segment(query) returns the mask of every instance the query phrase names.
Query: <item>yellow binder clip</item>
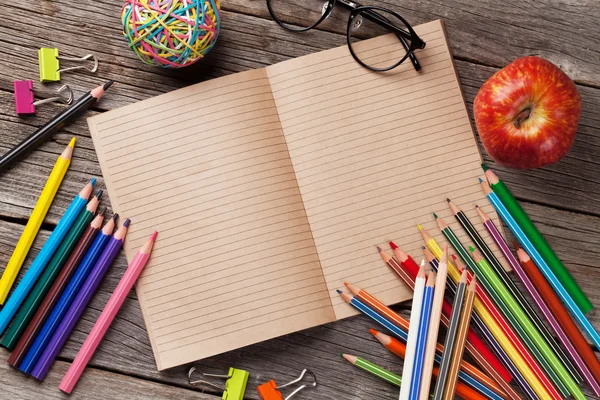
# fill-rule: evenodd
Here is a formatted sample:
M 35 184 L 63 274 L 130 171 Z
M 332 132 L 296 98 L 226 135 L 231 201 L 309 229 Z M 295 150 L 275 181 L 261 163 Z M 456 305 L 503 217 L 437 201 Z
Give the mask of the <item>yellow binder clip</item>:
M 204 373 L 197 371 L 196 367 L 192 367 L 188 372 L 188 380 L 191 385 L 207 385 L 220 390 L 223 390 L 222 400 L 243 400 L 249 376 L 248 372 L 240 369 L 230 368 L 227 375 L 211 374 Z M 192 380 L 192 376 L 195 372 L 204 377 L 212 377 L 226 380 L 224 386 L 215 384 L 203 379 Z
M 51 82 L 60 81 L 60 73 L 63 72 L 81 69 L 85 69 L 93 73 L 98 69 L 98 60 L 95 55 L 89 54 L 81 58 L 69 57 L 59 57 L 58 50 L 57 48 L 40 48 L 38 52 L 40 79 L 41 82 Z M 94 64 L 91 68 L 84 65 L 60 69 L 59 64 L 60 60 L 78 62 L 84 62 L 91 59 Z
M 302 390 L 306 388 L 313 387 L 317 387 L 317 379 L 314 373 L 308 369 L 304 369 L 301 374 L 298 378 L 283 385 L 278 386 L 274 380 L 265 383 L 257 387 L 257 390 L 262 400 L 289 400 L 295 395 Z M 307 373 L 312 376 L 313 380 L 312 384 L 305 384 L 300 386 L 295 390 L 291 393 L 284 399 L 280 389 L 287 387 L 302 381 Z

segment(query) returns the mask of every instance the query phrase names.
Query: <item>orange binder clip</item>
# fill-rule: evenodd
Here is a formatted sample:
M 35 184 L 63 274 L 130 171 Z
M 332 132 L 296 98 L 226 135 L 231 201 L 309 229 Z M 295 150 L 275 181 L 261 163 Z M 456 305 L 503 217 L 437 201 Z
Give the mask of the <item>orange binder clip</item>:
M 288 400 L 303 389 L 317 386 L 317 379 L 314 373 L 308 369 L 304 369 L 299 377 L 299 378 L 280 386 L 279 387 L 273 379 L 257 387 L 257 390 L 262 400 Z M 305 384 L 299 387 L 284 399 L 283 394 L 278 390 L 290 386 L 303 380 L 304 377 L 307 373 L 312 376 L 313 382 L 309 384 Z

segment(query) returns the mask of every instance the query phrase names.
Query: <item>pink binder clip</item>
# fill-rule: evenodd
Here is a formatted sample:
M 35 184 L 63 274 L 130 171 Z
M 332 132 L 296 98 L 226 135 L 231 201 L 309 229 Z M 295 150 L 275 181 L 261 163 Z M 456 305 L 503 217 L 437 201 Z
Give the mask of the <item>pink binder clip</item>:
M 14 82 L 14 88 L 16 112 L 18 115 L 35 114 L 35 106 L 38 105 L 50 102 L 60 102 L 68 104 L 72 104 L 73 96 L 72 90 L 66 85 L 60 87 L 57 92 L 58 96 L 45 99 L 34 102 L 33 84 L 32 80 L 18 80 Z M 66 96 L 62 94 L 66 91 Z

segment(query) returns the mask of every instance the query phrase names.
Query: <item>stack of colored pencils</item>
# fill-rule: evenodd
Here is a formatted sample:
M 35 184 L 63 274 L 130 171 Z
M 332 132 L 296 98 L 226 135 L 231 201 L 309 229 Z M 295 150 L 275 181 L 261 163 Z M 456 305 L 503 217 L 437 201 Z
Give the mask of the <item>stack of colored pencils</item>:
M 473 245 L 467 245 L 443 218 L 434 213 L 438 227 L 456 253 L 453 262 L 448 259 L 448 244 L 444 251 L 435 239 L 419 225 L 425 243 L 424 254 L 429 266 L 420 266 L 394 243 L 389 242 L 395 258 L 378 246 L 378 251 L 384 261 L 414 291 L 410 323 L 365 291 L 347 284 L 353 296 L 338 291 L 344 300 L 391 332 L 396 338 L 371 329 L 373 336 L 392 352 L 405 360 L 401 377 L 359 357 L 343 355 L 350 363 L 400 387 L 400 400 L 415 399 L 487 398 L 521 399 L 510 384 L 513 378 L 529 399 L 586 399 L 579 385 L 585 381 L 596 396 L 600 397 L 600 363 L 573 318 L 596 348 L 600 348 L 600 336 L 585 315 L 593 307 L 554 252 L 505 185 L 493 172 L 484 166 L 487 181 L 479 180 L 491 204 L 516 238 L 517 258 L 483 207 L 475 206 L 471 213 L 478 215 L 482 225 L 478 231 L 472 220 L 451 199 L 447 200 L 450 213 Z M 436 341 L 440 321 L 448 328 L 443 346 Z M 468 364 L 462 360 L 463 349 L 469 352 L 479 367 Z M 529 302 L 513 280 L 515 275 L 533 301 Z M 471 320 L 489 347 L 469 327 Z M 444 299 L 444 293 L 454 300 L 452 305 Z M 433 375 L 436 384 L 430 383 Z
M 50 367 L 122 246 L 131 220 L 126 219 L 118 230 L 113 233 L 118 216 L 116 213 L 102 228 L 104 217 L 103 212 L 97 213 L 102 191 L 92 196 L 95 179 L 91 180 L 73 200 L 25 274 L 9 296 L 13 284 L 70 163 L 75 142 L 74 138 L 59 158 L 35 207 L 28 223 L 0 280 L 0 304 L 6 302 L 0 312 L 0 345 L 12 351 L 8 361 L 10 365 L 40 380 L 44 379 Z M 156 236 L 156 231 L 134 258 L 83 346 L 60 386 L 61 390 L 70 393 L 98 344 L 149 258 Z

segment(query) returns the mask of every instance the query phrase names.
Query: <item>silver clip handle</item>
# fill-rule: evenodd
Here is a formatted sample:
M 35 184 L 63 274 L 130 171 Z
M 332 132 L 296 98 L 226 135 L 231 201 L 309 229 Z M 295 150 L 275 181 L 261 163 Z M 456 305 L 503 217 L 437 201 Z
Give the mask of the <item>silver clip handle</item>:
M 97 58 L 94 54 L 88 54 L 85 56 L 80 58 L 72 57 L 58 57 L 59 60 L 79 62 L 83 62 L 88 60 L 91 58 L 94 64 L 92 68 L 84 65 L 72 67 L 61 69 L 57 72 L 62 72 L 75 70 L 84 69 L 89 71 L 93 73 L 97 71 L 99 62 Z
M 59 102 L 67 104 L 71 104 L 73 100 L 74 96 L 71 88 L 67 85 L 63 85 L 55 92 L 61 96 L 57 96 L 45 99 L 39 100 L 33 103 L 34 107 L 35 106 L 51 102 Z M 66 96 L 61 93 L 67 92 Z

